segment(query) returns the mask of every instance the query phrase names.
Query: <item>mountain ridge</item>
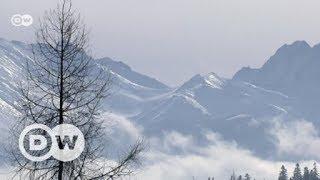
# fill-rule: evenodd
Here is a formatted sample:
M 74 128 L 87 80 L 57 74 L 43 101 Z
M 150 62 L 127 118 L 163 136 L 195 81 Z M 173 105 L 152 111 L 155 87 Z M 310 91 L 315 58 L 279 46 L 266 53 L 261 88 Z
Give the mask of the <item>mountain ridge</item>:
M 274 145 L 267 130 L 273 125 L 272 118 L 282 116 L 289 120 L 297 118 L 302 118 L 319 125 L 317 119 L 320 115 L 313 102 L 307 99 L 312 98 L 316 100 L 320 99 L 316 92 L 318 76 L 313 79 L 308 78 L 312 75 L 316 75 L 320 72 L 317 59 L 320 55 L 319 46 L 310 47 L 306 42 L 298 41 L 290 45 L 283 45 L 261 68 L 253 69 L 247 67 L 238 71 L 232 79 L 228 79 L 220 77 L 214 73 L 203 75 L 198 74 L 192 77 L 182 85 L 176 88 L 169 87 L 154 78 L 136 72 L 123 62 L 115 61 L 109 58 L 95 59 L 96 67 L 111 75 L 113 80 L 111 94 L 103 104 L 104 111 L 109 111 L 127 118 L 136 124 L 143 127 L 143 132 L 148 136 L 163 136 L 165 132 L 175 131 L 185 134 L 191 134 L 198 138 L 200 144 L 204 141 L 201 137 L 203 131 L 213 131 L 218 133 L 228 140 L 238 142 L 241 146 L 251 149 L 258 154 L 266 156 L 274 152 Z M 0 42 L 0 81 L 2 85 L 0 89 L 0 100 L 4 101 L 3 106 L 11 106 L 17 101 L 13 97 L 17 92 L 17 85 L 15 81 L 23 77 L 22 64 L 24 59 L 29 57 L 29 53 L 25 43 L 2 40 Z M 305 87 L 293 86 L 297 82 L 315 87 L 311 90 Z M 301 76 L 298 72 L 300 79 L 295 78 L 298 71 L 303 71 Z M 7 112 L 7 109 L 0 106 L 1 110 Z M 8 117 L 1 121 L 9 121 Z M 305 93 L 300 93 L 301 89 Z

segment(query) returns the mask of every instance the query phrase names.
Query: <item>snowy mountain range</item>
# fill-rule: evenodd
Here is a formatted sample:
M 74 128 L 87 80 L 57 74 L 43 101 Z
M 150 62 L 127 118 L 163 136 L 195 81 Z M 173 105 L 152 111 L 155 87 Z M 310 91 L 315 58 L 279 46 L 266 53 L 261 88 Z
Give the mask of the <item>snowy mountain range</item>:
M 205 143 L 206 139 L 201 136 L 207 131 L 213 131 L 219 133 L 224 138 L 231 141 L 235 141 L 242 147 L 250 149 L 255 153 L 264 157 L 270 157 L 275 151 L 274 139 L 268 130 L 273 126 L 276 117 L 290 121 L 298 118 L 302 118 L 316 125 L 320 124 L 317 119 L 320 113 L 316 107 L 320 107 L 320 81 L 320 45 L 310 47 L 305 41 L 298 41 L 292 44 L 282 46 L 259 70 L 246 67 L 237 72 L 232 79 L 228 79 L 220 77 L 214 73 L 203 75 L 196 75 L 179 87 L 169 87 L 155 79 L 134 71 L 127 65 L 122 62 L 115 61 L 109 58 L 96 59 L 95 62 L 98 68 L 110 73 L 112 77 L 112 84 L 111 95 L 104 103 L 105 110 L 112 113 L 129 119 L 134 123 L 142 127 L 144 134 L 150 136 L 161 136 L 166 132 L 176 131 L 182 134 L 192 134 L 196 139 L 199 146 Z M 13 120 L 16 113 L 13 107 L 17 102 L 18 84 L 23 76 L 23 61 L 31 55 L 27 45 L 21 42 L 0 39 L 0 106 L 1 110 L 0 127 L 5 130 L 9 121 Z M 279 158 L 275 156 L 271 158 Z

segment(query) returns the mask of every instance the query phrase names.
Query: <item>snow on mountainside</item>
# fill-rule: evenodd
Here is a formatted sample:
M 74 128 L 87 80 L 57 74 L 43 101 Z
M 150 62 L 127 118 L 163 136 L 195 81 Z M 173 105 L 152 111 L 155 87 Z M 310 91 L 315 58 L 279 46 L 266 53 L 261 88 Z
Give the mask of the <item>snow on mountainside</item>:
M 259 69 L 244 68 L 235 74 L 233 80 L 249 82 L 258 86 L 282 92 L 296 99 L 293 105 L 297 111 L 297 115 L 316 121 L 320 115 L 319 111 L 314 108 L 316 106 L 320 106 L 319 96 L 320 88 L 320 44 L 316 45 L 312 47 L 304 41 L 297 41 L 292 44 L 283 46 Z
M 266 156 L 274 150 L 274 145 L 271 141 L 268 130 L 272 124 L 273 117 L 283 116 L 288 119 L 295 117 L 302 117 L 308 120 L 314 120 L 318 112 L 313 106 L 319 101 L 319 96 L 314 96 L 316 89 L 320 87 L 318 78 L 320 74 L 318 57 L 320 57 L 320 46 L 311 47 L 304 42 L 297 42 L 291 45 L 286 45 L 280 48 L 261 69 L 242 68 L 232 79 L 222 78 L 212 72 L 206 75 L 196 75 L 179 87 L 171 88 L 152 78 L 134 71 L 126 64 L 106 58 L 95 60 L 97 67 L 111 74 L 112 83 L 111 94 L 104 103 L 104 107 L 108 111 L 128 118 L 143 128 L 144 134 L 152 136 L 161 136 L 164 132 L 177 131 L 184 134 L 191 134 L 202 143 L 202 133 L 208 130 L 217 132 L 227 139 L 236 141 L 242 146 L 251 149 L 255 152 Z M 23 62 L 30 52 L 26 44 L 19 42 L 11 42 L 0 38 L 0 73 L 1 77 L 0 98 L 0 107 L 3 113 L 12 114 L 7 112 L 14 111 L 11 106 L 15 104 L 17 92 L 17 81 L 23 79 Z M 301 105 L 301 99 L 312 96 L 315 101 L 306 101 Z M 0 119 L 1 125 L 5 123 L 8 118 Z M 307 93 L 299 93 L 304 89 Z
M 134 71 L 127 65 L 122 62 L 118 62 L 113 60 L 109 58 L 101 58 L 103 59 L 98 59 L 96 60 L 99 65 L 104 66 L 109 68 L 114 72 L 132 82 L 136 84 L 138 84 L 142 86 L 151 88 L 156 89 L 169 89 L 169 87 L 155 79 L 141 74 Z
M 259 69 L 243 68 L 235 75 L 233 79 L 251 82 L 251 83 L 262 86 L 266 88 L 278 90 L 292 95 L 299 95 L 305 96 L 305 89 L 308 89 L 308 93 L 309 91 L 313 95 L 318 93 L 320 89 L 320 79 L 318 78 L 320 75 L 319 67 L 320 63 L 320 44 L 312 47 L 304 41 L 297 41 L 292 44 L 283 46 Z
M 209 86 L 213 88 L 222 89 L 225 82 L 225 79 L 219 77 L 214 73 L 209 73 L 208 75 L 204 76 L 204 77 L 198 74 L 193 77 L 188 81 L 182 85 L 179 89 L 179 91 L 183 91 L 185 90 L 199 88 L 202 86 Z
M 211 130 L 220 134 L 225 138 L 229 140 L 235 140 L 244 146 L 264 155 L 272 149 L 273 145 L 266 135 L 265 130 L 271 122 L 266 118 L 275 116 L 286 115 L 290 109 L 290 98 L 282 93 L 265 89 L 246 82 L 237 81 L 224 79 L 213 73 L 204 76 L 198 75 L 195 76 L 178 88 L 160 99 L 157 99 L 158 105 L 146 110 L 143 113 L 131 118 L 143 125 L 145 129 L 145 133 L 153 135 L 160 135 L 164 132 L 173 131 L 178 131 L 185 134 L 193 134 L 201 145 L 202 142 L 201 134 L 205 131 Z
M 315 65 L 319 62 L 316 57 L 320 54 L 320 48 L 316 46 L 312 48 L 304 42 L 299 41 L 290 45 L 286 45 L 280 48 L 275 55 L 271 57 L 262 68 L 249 71 L 243 73 L 244 69 L 238 72 L 233 79 L 225 79 L 220 77 L 213 73 L 204 76 L 196 75 L 175 90 L 156 100 L 156 105 L 131 118 L 144 126 L 146 133 L 159 135 L 159 133 L 174 130 L 199 137 L 202 132 L 208 130 L 212 130 L 221 134 L 227 139 L 234 140 L 243 146 L 252 149 L 257 153 L 267 156 L 274 151 L 274 141 L 268 131 L 273 126 L 275 117 L 280 117 L 289 121 L 300 118 L 310 121 L 316 125 L 319 124 L 318 118 L 320 114 L 317 109 L 319 102 L 319 95 L 313 93 L 319 86 L 317 73 L 320 73 L 320 70 Z M 298 78 L 301 73 L 304 81 Z M 298 94 L 299 91 L 304 92 Z
M 133 71 L 130 67 L 121 62 L 117 62 L 107 58 L 95 60 L 96 68 L 102 69 L 111 76 L 112 86 L 110 91 L 112 94 L 105 104 L 109 111 L 123 113 L 134 113 L 140 110 L 140 108 L 134 109 L 139 105 L 140 99 L 150 97 L 169 91 L 169 87 L 158 81 L 157 80 Z M 14 105 L 14 104 L 17 99 L 19 82 L 24 79 L 23 65 L 28 57 L 30 60 L 31 52 L 28 45 L 24 43 L 15 41 L 8 41 L 4 39 L 0 39 L 0 82 L 2 85 L 0 88 L 0 99 L 2 100 L 10 106 Z
M 18 113 L 13 107 L 16 103 L 18 96 L 18 81 L 22 79 L 23 75 L 22 66 L 26 58 L 29 58 L 28 53 L 28 49 L 26 45 L 22 43 L 14 41 L 10 42 L 0 38 L 0 85 L 1 83 L 0 90 L 0 107 L 2 111 L 0 120 L 2 125 L 8 125 L 8 121 L 12 120 L 13 116 L 17 115 Z

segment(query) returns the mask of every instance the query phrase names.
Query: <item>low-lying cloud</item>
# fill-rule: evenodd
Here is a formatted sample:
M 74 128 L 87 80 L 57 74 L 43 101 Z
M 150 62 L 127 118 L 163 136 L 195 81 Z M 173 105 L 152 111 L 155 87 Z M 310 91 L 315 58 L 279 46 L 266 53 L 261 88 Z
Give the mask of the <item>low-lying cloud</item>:
M 320 139 L 318 131 L 312 123 L 304 120 L 300 120 L 285 122 L 279 118 L 274 124 L 274 128 L 270 132 L 275 138 L 275 144 L 280 155 L 293 155 L 302 158 L 309 158 L 320 159 Z
M 135 175 L 129 178 L 133 180 L 137 179 L 142 180 L 157 180 L 170 179 L 174 180 L 197 179 L 206 179 L 209 177 L 215 177 L 215 179 L 229 179 L 233 171 L 238 175 L 248 173 L 253 177 L 257 179 L 277 179 L 280 168 L 283 164 L 287 167 L 289 174 L 291 174 L 296 162 L 267 160 L 257 156 L 247 149 L 241 147 L 235 142 L 226 141 L 219 134 L 212 132 L 203 133 L 203 136 L 208 140 L 208 144 L 201 146 L 198 145 L 194 137 L 190 134 L 182 134 L 178 132 L 172 131 L 163 134 L 163 137 L 149 137 L 148 140 L 150 147 L 148 151 L 143 154 L 143 165 Z M 275 137 L 279 153 L 292 153 L 296 155 L 300 155 L 306 152 L 302 147 L 307 147 L 307 151 L 311 155 L 316 155 L 317 147 L 320 147 L 320 141 L 316 130 L 312 124 L 306 121 L 296 121 L 289 124 L 284 124 L 282 120 L 275 123 L 274 127 L 271 131 L 271 135 Z M 130 124 L 127 129 L 136 136 L 134 137 L 143 136 L 142 132 L 140 128 L 133 130 L 134 125 L 129 121 L 122 117 L 120 121 L 128 121 L 122 124 Z M 314 161 L 303 161 L 299 162 L 302 167 L 307 166 L 311 167 Z M 142 133 L 137 136 L 137 132 Z M 311 145 L 308 143 L 316 143 Z M 300 148 L 294 149 L 298 146 Z
M 287 167 L 289 175 L 291 175 L 296 162 L 267 160 L 257 156 L 248 149 L 242 148 L 234 141 L 227 141 L 219 134 L 212 132 L 206 132 L 202 135 L 207 139 L 208 143 L 204 145 L 199 145 L 191 134 L 182 134 L 175 131 L 164 133 L 162 137 L 148 137 L 147 140 L 150 147 L 142 156 L 142 165 L 135 174 L 127 179 L 132 180 L 162 180 L 166 179 L 171 180 L 182 180 L 191 179 L 204 180 L 213 177 L 216 179 L 229 179 L 233 171 L 238 175 L 248 173 L 257 180 L 261 179 L 277 179 L 280 168 L 283 164 Z M 270 135 L 276 139 L 275 144 L 279 154 L 289 154 L 298 155 L 304 157 L 305 154 L 311 157 L 318 157 L 318 147 L 320 147 L 320 141 L 317 130 L 312 123 L 302 120 L 293 121 L 284 123 L 282 120 L 275 120 L 274 127 L 270 131 Z M 113 129 L 110 130 L 111 140 L 117 142 L 113 144 L 121 144 L 121 142 L 133 142 L 140 137 L 144 137 L 143 130 L 124 117 L 112 114 L 107 114 L 105 119 Z M 300 161 L 301 167 L 308 166 L 310 169 L 314 160 Z M 1 179 L 8 177 L 7 169 L 2 168 L 0 175 Z

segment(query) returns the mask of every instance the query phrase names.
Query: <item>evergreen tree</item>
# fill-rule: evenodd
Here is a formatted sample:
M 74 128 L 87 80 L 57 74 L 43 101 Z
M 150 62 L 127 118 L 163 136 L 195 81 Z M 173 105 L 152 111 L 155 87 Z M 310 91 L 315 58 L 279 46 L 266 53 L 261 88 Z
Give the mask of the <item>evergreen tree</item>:
M 313 176 L 314 174 L 313 170 L 310 170 L 309 174 L 309 178 L 310 180 L 314 179 Z
M 318 172 L 316 163 L 313 164 L 313 168 L 310 172 L 310 176 L 309 174 L 310 177 L 310 180 L 319 180 L 319 173 Z
M 236 176 L 234 170 L 233 173 L 230 178 L 230 180 L 236 180 Z
M 291 179 L 296 180 L 303 180 L 303 178 L 301 172 L 300 166 L 299 163 L 297 163 L 293 173 L 293 178 Z
M 242 180 L 242 175 L 241 175 L 236 179 L 238 180 Z
M 278 180 L 288 180 L 288 177 L 287 170 L 283 164 L 281 167 L 281 170 L 279 174 Z
M 249 174 L 247 174 L 249 173 L 245 174 L 245 179 L 243 180 L 251 180 L 251 178 Z
M 308 167 L 305 167 L 304 169 L 303 180 L 310 180 L 310 173 Z

